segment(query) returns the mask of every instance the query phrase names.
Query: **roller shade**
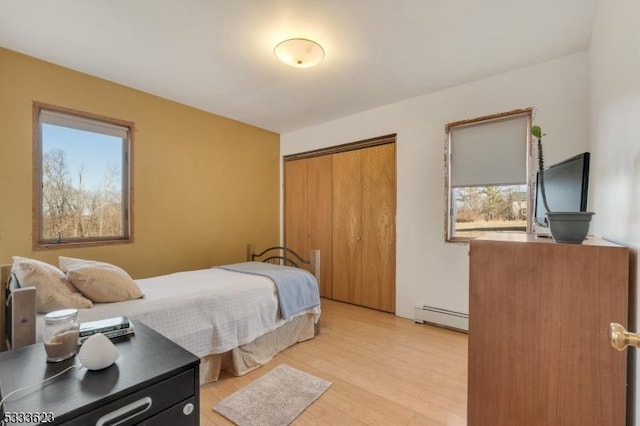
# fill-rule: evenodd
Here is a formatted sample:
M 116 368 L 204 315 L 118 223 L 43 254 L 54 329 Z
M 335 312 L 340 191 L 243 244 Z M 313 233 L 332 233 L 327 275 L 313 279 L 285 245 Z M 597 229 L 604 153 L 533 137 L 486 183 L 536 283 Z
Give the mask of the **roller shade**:
M 40 110 L 40 123 L 53 125 L 70 128 L 83 130 L 96 133 L 104 134 L 121 138 L 125 140 L 128 138 L 128 128 L 114 124 L 99 121 L 83 117 L 60 113 L 47 110 Z
M 450 128 L 451 187 L 522 184 L 527 182 L 527 146 L 528 124 L 527 115 L 516 116 L 483 123 L 473 124 Z

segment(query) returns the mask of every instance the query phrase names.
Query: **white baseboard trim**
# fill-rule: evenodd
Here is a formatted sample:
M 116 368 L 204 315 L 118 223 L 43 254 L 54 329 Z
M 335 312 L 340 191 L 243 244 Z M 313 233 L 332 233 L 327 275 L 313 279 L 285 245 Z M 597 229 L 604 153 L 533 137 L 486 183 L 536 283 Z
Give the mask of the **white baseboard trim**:
M 439 326 L 455 329 L 455 330 L 467 332 L 469 327 L 468 324 L 468 314 L 425 305 L 423 306 L 419 306 L 414 308 L 415 321 L 418 323 L 426 323 Z

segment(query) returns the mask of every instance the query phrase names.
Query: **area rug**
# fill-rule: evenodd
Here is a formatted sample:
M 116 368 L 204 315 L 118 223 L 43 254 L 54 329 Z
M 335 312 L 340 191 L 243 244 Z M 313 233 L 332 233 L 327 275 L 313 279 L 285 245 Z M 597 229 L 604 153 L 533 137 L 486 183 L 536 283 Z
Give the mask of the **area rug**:
M 283 426 L 288 425 L 316 400 L 331 386 L 331 382 L 314 376 L 284 364 L 281 364 L 247 386 L 228 396 L 213 407 L 214 410 L 239 426 Z

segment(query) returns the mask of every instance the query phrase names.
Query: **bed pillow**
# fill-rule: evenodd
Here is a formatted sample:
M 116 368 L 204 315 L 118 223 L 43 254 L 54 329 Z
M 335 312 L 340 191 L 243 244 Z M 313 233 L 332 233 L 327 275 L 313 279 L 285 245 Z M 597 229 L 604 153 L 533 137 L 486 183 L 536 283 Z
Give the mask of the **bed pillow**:
M 30 287 L 32 286 L 36 288 L 36 310 L 41 313 L 46 313 L 60 309 L 73 308 L 92 308 L 92 302 L 77 291 L 64 273 L 56 267 L 44 262 L 33 259 L 16 256 L 13 257 L 12 271 L 15 275 L 21 287 Z
M 128 300 L 136 299 L 144 296 L 138 286 L 127 272 L 117 266 L 104 262 L 64 257 L 59 257 L 59 264 L 61 269 L 70 280 L 73 285 L 85 296 L 94 302 L 118 302 Z

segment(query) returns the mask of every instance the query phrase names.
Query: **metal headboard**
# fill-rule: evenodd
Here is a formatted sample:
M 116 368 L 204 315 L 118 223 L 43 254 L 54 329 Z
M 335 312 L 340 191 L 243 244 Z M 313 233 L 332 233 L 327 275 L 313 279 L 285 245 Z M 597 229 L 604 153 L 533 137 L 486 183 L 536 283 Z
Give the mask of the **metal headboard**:
M 320 278 L 320 250 L 311 250 L 309 260 L 305 259 L 293 250 L 287 247 L 281 246 L 275 246 L 269 247 L 257 254 L 253 244 L 247 244 L 247 261 L 258 261 L 300 268 L 307 266 L 319 282 Z

